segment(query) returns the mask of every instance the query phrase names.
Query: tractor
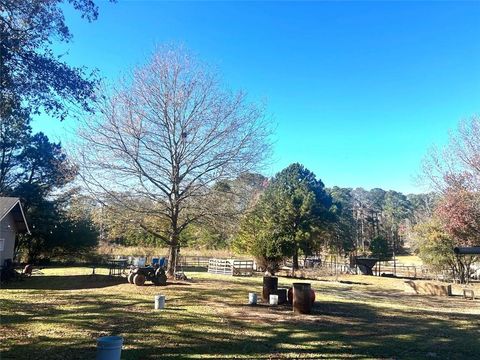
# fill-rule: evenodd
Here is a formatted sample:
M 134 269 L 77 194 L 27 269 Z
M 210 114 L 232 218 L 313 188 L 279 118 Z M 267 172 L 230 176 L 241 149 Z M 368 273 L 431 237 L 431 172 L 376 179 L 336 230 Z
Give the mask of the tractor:
M 145 281 L 150 281 L 156 286 L 165 286 L 167 283 L 167 277 L 164 268 L 158 266 L 158 264 L 154 264 L 153 266 L 139 267 L 135 267 L 131 268 L 129 273 L 127 277 L 128 282 L 135 285 L 139 286 L 143 286 L 145 283 Z

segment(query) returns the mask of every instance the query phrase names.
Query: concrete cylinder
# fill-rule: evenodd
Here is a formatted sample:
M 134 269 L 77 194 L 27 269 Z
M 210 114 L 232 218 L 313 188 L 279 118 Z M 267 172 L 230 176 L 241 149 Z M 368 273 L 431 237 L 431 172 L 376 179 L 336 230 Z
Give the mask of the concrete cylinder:
M 164 308 L 165 306 L 165 296 L 163 295 L 155 295 L 155 307 L 154 305 L 155 310 L 159 310 Z
M 104 336 L 106 337 L 101 337 L 97 339 L 97 349 L 96 360 L 121 360 L 121 353 L 123 342 L 123 338 L 118 336 Z
M 249 293 L 249 299 L 248 304 L 251 305 L 256 305 L 257 303 L 257 294 L 255 293 Z
M 311 296 L 311 283 L 293 283 L 293 309 L 294 313 L 303 314 L 310 314 L 312 305 Z
M 269 299 L 269 304 L 272 305 L 278 305 L 279 301 L 278 295 L 274 294 L 270 294 Z
M 278 278 L 276 277 L 266 276 L 264 277 L 263 278 L 263 284 L 262 299 L 265 303 L 269 301 L 269 295 L 273 292 L 277 290 L 278 286 Z

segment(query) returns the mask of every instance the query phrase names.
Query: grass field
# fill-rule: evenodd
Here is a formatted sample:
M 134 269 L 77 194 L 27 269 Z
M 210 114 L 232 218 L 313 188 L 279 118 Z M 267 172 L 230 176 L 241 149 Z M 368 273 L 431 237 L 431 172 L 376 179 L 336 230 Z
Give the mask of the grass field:
M 187 273 L 192 281 L 171 284 L 166 287 L 138 287 L 125 283 L 125 279 L 99 275 L 91 276 L 89 268 L 56 268 L 42 270 L 43 274 L 4 286 L 0 292 L 1 308 L 0 345 L 1 359 L 95 359 L 95 338 L 116 333 L 126 338 L 121 359 L 226 358 L 280 359 L 289 358 L 343 359 L 480 359 L 480 301 L 465 300 L 459 296 L 447 297 L 415 296 L 403 294 L 403 280 L 360 276 L 344 276 L 336 280 L 328 278 L 311 282 L 318 296 L 313 315 L 294 315 L 289 307 L 247 306 L 248 292 L 261 292 L 261 277 L 243 278 L 211 275 L 198 272 Z M 160 293 L 167 297 L 166 310 L 153 311 L 153 296 Z M 289 285 L 293 280 L 280 277 L 279 285 Z
M 98 246 L 96 250 L 98 254 L 110 257 L 111 256 L 168 256 L 168 248 L 164 247 L 146 246 L 113 246 L 110 244 Z M 221 258 L 238 257 L 242 257 L 242 255 L 236 254 L 227 249 L 214 250 L 212 249 L 203 249 L 188 247 L 184 247 L 181 251 L 181 256 L 219 257 Z M 252 256 L 244 255 L 250 257 Z

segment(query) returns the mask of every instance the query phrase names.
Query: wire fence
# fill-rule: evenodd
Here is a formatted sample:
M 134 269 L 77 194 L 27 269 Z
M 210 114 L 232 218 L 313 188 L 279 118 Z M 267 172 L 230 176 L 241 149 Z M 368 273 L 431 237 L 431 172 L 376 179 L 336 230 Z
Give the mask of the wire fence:
M 449 270 L 434 272 L 426 266 L 398 263 L 391 261 L 380 261 L 372 268 L 373 275 L 380 276 L 391 276 L 422 279 L 437 280 L 450 280 L 454 278 Z M 332 258 L 326 260 L 319 257 L 299 259 L 299 265 L 301 269 L 308 270 L 317 270 L 326 274 L 360 274 L 358 267 L 342 260 L 337 262 Z M 204 269 L 207 270 L 209 266 L 209 262 L 213 257 L 201 256 L 186 256 L 180 255 L 177 261 L 177 267 Z M 283 264 L 285 268 L 292 268 L 292 262 L 289 260 Z M 263 271 L 257 265 L 253 260 L 253 269 L 256 271 Z M 151 257 L 144 257 L 147 264 L 151 261 Z M 238 258 L 237 260 L 247 260 Z
M 426 266 L 420 265 L 405 264 L 391 261 L 377 262 L 373 269 L 372 267 L 373 275 L 378 276 L 393 276 L 407 278 L 435 280 L 453 280 L 453 275 L 450 270 L 446 269 L 438 272 L 435 272 Z M 334 261 L 323 261 L 322 263 L 318 262 L 312 267 L 326 270 L 332 274 L 360 274 L 359 268 L 357 266 L 344 262 L 339 263 Z

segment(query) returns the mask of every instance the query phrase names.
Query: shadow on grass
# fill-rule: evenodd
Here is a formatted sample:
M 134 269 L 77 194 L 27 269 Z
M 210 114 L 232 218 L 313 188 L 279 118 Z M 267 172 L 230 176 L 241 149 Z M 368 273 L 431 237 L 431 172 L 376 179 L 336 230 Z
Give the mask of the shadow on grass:
M 205 273 L 209 270 L 205 267 L 187 266 L 183 266 L 182 270 L 185 272 L 194 272 L 201 273 Z
M 113 286 L 127 282 L 126 278 L 104 275 L 75 275 L 55 276 L 43 275 L 23 279 L 19 281 L 10 282 L 1 288 L 6 289 L 25 289 L 48 290 L 67 290 L 90 289 L 102 288 L 106 287 Z
M 338 282 L 343 284 L 356 285 L 362 285 L 367 286 L 372 285 L 367 283 L 362 282 L 358 282 L 342 280 L 339 280 Z
M 430 297 L 419 298 L 392 291 L 372 291 L 361 295 L 372 298 L 372 304 L 359 303 L 355 298 L 360 294 L 352 290 L 352 299 L 343 298 L 339 301 L 321 301 L 316 303 L 312 315 L 294 315 L 289 306 L 270 307 L 266 305 L 251 307 L 242 302 L 248 290 L 225 278 L 216 282 L 198 281 L 195 288 L 171 285 L 165 310 L 158 312 L 152 311 L 153 304 L 134 293 L 123 293 L 124 288 L 114 293 L 61 293 L 49 302 L 37 303 L 27 296 L 21 301 L 13 299 L 2 300 L 2 307 L 8 314 L 2 317 L 2 326 L 23 324 L 21 328 L 34 327 L 38 323 L 57 331 L 72 326 L 74 335 L 54 339 L 48 336 L 28 336 L 20 331 L 21 339 L 5 340 L 1 359 L 31 359 L 31 353 L 38 359 L 93 359 L 95 355 L 95 338 L 107 334 L 118 334 L 126 339 L 121 359 L 162 359 L 185 358 L 202 355 L 218 358 L 234 357 L 267 358 L 286 358 L 373 359 L 385 358 L 396 359 L 478 359 L 478 330 L 480 315 L 456 312 L 444 313 L 435 310 L 435 305 L 445 304 L 445 300 Z M 409 302 L 415 306 L 404 309 L 375 307 L 375 298 L 380 302 Z M 81 290 L 82 277 L 60 277 L 79 284 L 69 287 Z M 416 303 L 425 301 L 431 307 L 426 310 L 415 307 Z M 330 294 L 346 294 L 338 289 L 324 289 Z M 459 328 L 457 324 L 471 324 L 471 331 Z
M 380 315 L 374 307 L 350 303 L 319 303 L 311 316 L 296 316 L 283 309 L 285 319 L 280 323 L 247 323 L 237 318 L 227 318 L 224 324 L 194 316 L 184 312 L 174 317 L 167 315 L 179 308 L 169 309 L 162 318 L 136 313 L 126 313 L 109 301 L 100 305 L 96 299 L 89 310 L 82 313 L 82 321 L 78 320 L 78 313 L 62 314 L 39 314 L 36 308 L 37 316 L 51 316 L 64 322 L 74 322 L 80 329 L 89 330 L 95 327 L 105 329 L 106 325 L 110 326 L 110 332 L 124 336 L 126 346 L 122 353 L 122 359 L 153 359 L 186 358 L 195 355 L 213 355 L 217 358 L 248 356 L 252 358 L 283 358 L 293 353 L 297 357 L 315 356 L 332 359 L 348 358 L 355 359 L 375 358 L 424 359 L 430 356 L 439 359 L 477 359 L 478 340 L 464 336 L 465 332 L 455 328 L 446 320 L 422 317 L 422 312 L 406 315 L 396 311 L 388 316 Z M 24 351 L 35 351 L 38 359 L 60 358 L 65 359 L 85 359 L 94 357 L 94 339 L 87 343 L 84 339 L 66 339 L 60 343 L 49 342 L 47 338 L 37 338 L 34 342 L 20 346 L 14 346 L 2 354 L 2 359 L 21 359 Z M 87 313 L 102 313 L 106 308 L 110 309 L 107 316 L 92 316 Z M 473 318 L 465 316 L 461 320 L 479 321 L 478 316 Z M 262 335 L 250 336 L 251 331 Z
M 67 290 L 90 289 L 95 289 L 113 286 L 121 284 L 128 283 L 126 277 L 95 274 L 93 275 L 69 275 L 57 276 L 45 275 L 30 277 L 25 277 L 18 280 L 2 284 L 2 289 L 47 290 Z M 190 286 L 189 282 L 167 281 L 167 286 Z M 155 287 L 155 285 L 148 280 L 143 286 L 148 287 Z

